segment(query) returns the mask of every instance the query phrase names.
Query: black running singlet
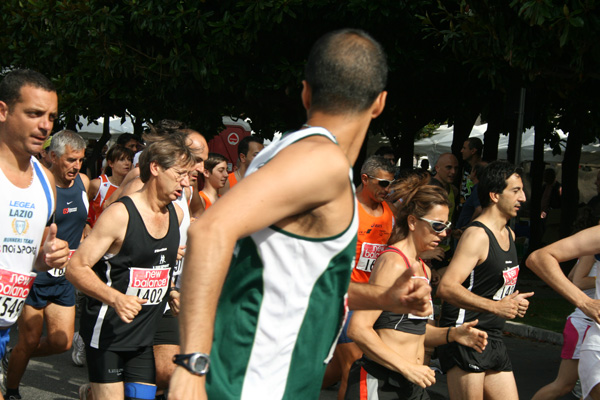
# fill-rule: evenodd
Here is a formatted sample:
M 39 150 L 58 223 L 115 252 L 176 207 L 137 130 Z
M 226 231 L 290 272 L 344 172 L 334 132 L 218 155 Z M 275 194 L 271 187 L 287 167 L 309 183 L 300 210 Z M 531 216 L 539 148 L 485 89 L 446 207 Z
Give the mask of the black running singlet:
M 509 227 L 509 248 L 506 252 L 499 245 L 494 234 L 485 225 L 478 221 L 474 221 L 470 226 L 481 227 L 487 234 L 489 241 L 489 249 L 487 257 L 483 262 L 475 267 L 462 285 L 473 293 L 485 298 L 498 301 L 514 292 L 519 271 L 517 251 Z M 497 336 L 500 335 L 505 323 L 504 319 L 491 313 L 472 311 L 457 307 L 445 301 L 442 306 L 440 326 L 445 327 L 462 325 L 465 321 L 479 320 L 477 328 Z
M 166 294 L 170 286 L 172 268 L 175 264 L 179 243 L 178 219 L 173 205 L 169 203 L 167 207 L 169 214 L 169 227 L 167 233 L 163 238 L 155 239 L 148 232 L 140 214 L 130 198 L 126 197 L 119 200 L 126 206 L 129 216 L 125 237 L 119 253 L 115 255 L 106 255 L 94 265 L 93 270 L 102 281 L 120 292 L 148 300 L 131 323 L 124 323 L 114 309 L 94 298 L 86 296 L 86 304 L 82 311 L 80 332 L 86 343 L 95 348 L 114 351 L 129 351 L 152 345 L 158 319 L 162 316 L 165 305 Z

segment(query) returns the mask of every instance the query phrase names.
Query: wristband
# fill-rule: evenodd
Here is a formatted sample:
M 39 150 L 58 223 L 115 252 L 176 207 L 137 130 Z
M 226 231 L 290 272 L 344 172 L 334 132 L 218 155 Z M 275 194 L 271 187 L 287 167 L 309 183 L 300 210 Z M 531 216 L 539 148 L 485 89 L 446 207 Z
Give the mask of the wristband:
M 452 327 L 449 327 L 446 335 L 446 339 L 447 343 L 450 343 L 449 339 L 449 335 L 451 328 Z

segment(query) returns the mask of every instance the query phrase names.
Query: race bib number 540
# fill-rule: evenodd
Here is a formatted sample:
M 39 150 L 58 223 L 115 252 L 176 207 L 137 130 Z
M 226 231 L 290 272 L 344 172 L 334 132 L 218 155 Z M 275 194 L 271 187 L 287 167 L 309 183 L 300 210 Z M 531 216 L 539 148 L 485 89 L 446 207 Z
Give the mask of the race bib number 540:
M 143 306 L 160 304 L 167 291 L 169 283 L 169 276 L 170 268 L 143 269 L 137 268 L 131 268 L 130 273 L 130 281 L 126 293 L 127 295 L 131 295 L 143 299 L 148 300 Z
M 33 284 L 36 274 L 32 273 L 24 274 L 0 269 L 0 321 L 11 324 L 15 322 L 20 314 L 24 304 Z

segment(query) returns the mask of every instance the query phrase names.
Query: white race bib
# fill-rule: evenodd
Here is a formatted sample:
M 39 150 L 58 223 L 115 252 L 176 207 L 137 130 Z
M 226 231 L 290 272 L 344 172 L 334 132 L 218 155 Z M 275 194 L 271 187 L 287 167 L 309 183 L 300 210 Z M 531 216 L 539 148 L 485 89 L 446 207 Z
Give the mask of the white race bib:
M 0 319 L 5 327 L 8 324 L 12 324 L 16 321 L 20 314 L 24 304 L 33 284 L 36 274 L 34 273 L 23 274 L 2 269 L 0 269 Z
M 516 285 L 519 272 L 519 265 L 505 270 L 503 272 L 504 285 L 494 294 L 493 299 L 496 300 L 500 300 L 514 292 Z
M 375 244 L 363 242 L 361 247 L 361 251 L 359 256 L 359 260 L 356 266 L 356 269 L 368 272 L 371 272 L 374 264 L 376 260 L 379 256 L 384 250 L 386 246 L 385 244 Z
M 142 268 L 131 268 L 129 285 L 125 294 L 135 296 L 139 298 L 149 300 L 144 305 L 157 305 L 161 303 L 167 291 L 169 283 L 169 276 L 170 268 L 140 269 Z

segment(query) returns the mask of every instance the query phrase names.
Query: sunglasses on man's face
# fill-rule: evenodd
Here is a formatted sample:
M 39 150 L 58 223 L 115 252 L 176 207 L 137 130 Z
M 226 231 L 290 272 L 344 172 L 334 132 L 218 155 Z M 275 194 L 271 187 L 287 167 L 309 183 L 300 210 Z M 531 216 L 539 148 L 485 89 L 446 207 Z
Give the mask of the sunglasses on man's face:
M 419 219 L 428 223 L 431 227 L 436 233 L 441 233 L 450 228 L 451 224 L 451 222 L 443 222 L 431 220 L 421 217 Z
M 369 177 L 369 178 L 377 180 L 380 187 L 385 188 L 386 188 L 396 182 L 394 181 L 396 180 L 388 180 L 374 177 L 366 175 Z

